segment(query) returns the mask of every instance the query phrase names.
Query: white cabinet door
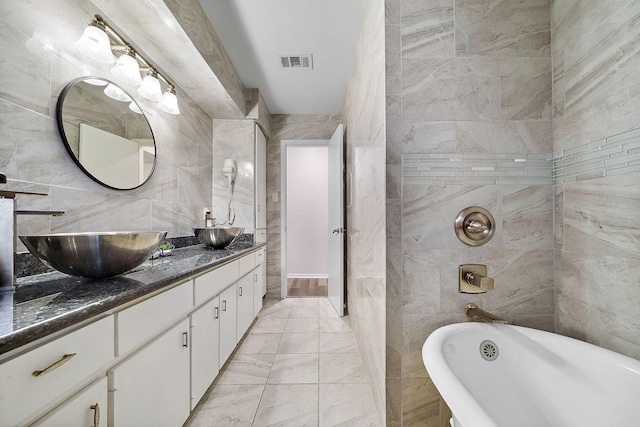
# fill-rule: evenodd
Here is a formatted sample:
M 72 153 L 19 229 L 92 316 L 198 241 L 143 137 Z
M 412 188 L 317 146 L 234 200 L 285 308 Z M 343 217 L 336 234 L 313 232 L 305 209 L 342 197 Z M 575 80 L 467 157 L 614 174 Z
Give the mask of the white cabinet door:
M 107 378 L 106 376 L 93 383 L 61 405 L 52 413 L 34 425 L 41 427 L 85 427 L 89 426 L 96 427 L 100 425 L 106 426 L 107 420 Z
M 253 310 L 253 314 L 255 318 L 258 314 L 262 308 L 263 296 L 263 283 L 264 279 L 263 274 L 263 266 L 261 263 L 253 272 L 254 287 L 253 291 L 254 293 Z
M 240 340 L 255 318 L 253 308 L 254 302 L 253 298 L 254 278 L 253 273 L 252 272 L 242 277 L 237 283 L 238 294 L 237 311 L 237 340 Z
M 191 314 L 191 410 L 195 407 L 215 378 L 219 371 L 219 333 L 220 311 L 219 296 L 210 301 Z
M 136 427 L 181 426 L 190 414 L 190 385 L 188 336 L 189 320 L 185 319 L 145 347 L 130 358 L 109 372 L 110 408 L 113 414 L 113 425 L 117 427 L 136 426 Z
M 266 202 L 267 198 L 266 189 L 266 138 L 259 126 L 256 125 L 255 168 L 255 195 L 256 222 L 255 229 L 266 229 L 267 225 Z
M 236 315 L 237 313 L 237 286 L 235 284 L 224 290 L 219 296 L 220 302 L 220 338 L 219 342 L 220 346 L 219 355 L 220 368 L 224 364 L 234 349 L 237 343 L 236 327 L 237 323 Z

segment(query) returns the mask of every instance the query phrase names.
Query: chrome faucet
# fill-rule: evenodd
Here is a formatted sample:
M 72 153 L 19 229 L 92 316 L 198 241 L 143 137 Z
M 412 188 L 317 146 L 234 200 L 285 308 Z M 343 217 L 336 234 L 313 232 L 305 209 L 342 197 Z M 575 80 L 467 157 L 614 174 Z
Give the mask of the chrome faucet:
M 465 306 L 465 313 L 470 320 L 473 321 L 484 322 L 505 324 L 509 324 L 510 322 L 504 319 L 498 317 L 479 308 L 478 308 L 476 304 L 470 303 Z
M 16 261 L 15 257 L 17 232 L 16 227 L 16 215 L 48 215 L 59 216 L 64 214 L 65 211 L 15 210 L 15 196 L 18 194 L 46 196 L 46 193 L 40 193 L 17 191 L 12 191 L 0 190 L 0 290 L 14 290 L 16 275 Z M 0 173 L 0 184 L 6 184 L 7 180 L 6 175 Z

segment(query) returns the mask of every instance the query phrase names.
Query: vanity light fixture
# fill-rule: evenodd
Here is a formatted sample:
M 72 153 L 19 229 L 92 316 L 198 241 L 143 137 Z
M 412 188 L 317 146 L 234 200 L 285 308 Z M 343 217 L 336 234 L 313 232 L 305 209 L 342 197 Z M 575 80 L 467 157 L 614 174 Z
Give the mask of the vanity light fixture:
M 160 83 L 157 77 L 158 75 L 156 71 L 152 67 L 142 81 L 142 85 L 137 90 L 138 94 L 147 99 L 156 102 L 162 101 L 162 92 Z
M 119 57 L 115 66 L 111 69 L 111 73 L 125 82 L 130 85 L 137 86 L 141 84 L 142 80 L 140 72 L 140 67 L 138 62 L 134 57 L 133 51 L 131 47 L 127 46 L 123 54 Z
M 133 100 L 125 92 L 118 87 L 113 84 L 109 83 L 104 90 L 104 93 L 111 98 L 118 101 L 126 102 L 130 102 Z
M 83 53 L 89 57 L 99 62 L 107 64 L 111 64 L 116 61 L 111 49 L 111 45 L 109 37 L 106 31 L 106 23 L 99 15 L 95 15 L 95 19 L 91 21 L 84 31 L 80 39 L 75 42 L 75 46 Z
M 158 103 L 158 107 L 161 111 L 171 114 L 180 114 L 174 85 L 154 68 L 149 61 L 142 56 L 99 15 L 95 15 L 94 19 L 91 21 L 81 37 L 75 44 L 82 53 L 99 62 L 111 64 L 117 60 L 111 51 L 119 52 L 119 56 L 116 65 L 110 70 L 113 74 L 127 84 L 134 86 L 139 86 L 137 92 L 145 98 Z M 112 98 L 127 102 L 132 101 L 126 93 L 118 94 L 108 85 L 104 92 Z M 166 93 L 162 93 L 161 82 L 167 86 Z M 146 73 L 145 77 L 141 79 L 141 73 Z
M 175 90 L 172 86 L 169 86 L 166 91 L 162 96 L 161 101 L 156 105 L 160 110 L 170 114 L 176 115 L 180 114 L 176 95 Z

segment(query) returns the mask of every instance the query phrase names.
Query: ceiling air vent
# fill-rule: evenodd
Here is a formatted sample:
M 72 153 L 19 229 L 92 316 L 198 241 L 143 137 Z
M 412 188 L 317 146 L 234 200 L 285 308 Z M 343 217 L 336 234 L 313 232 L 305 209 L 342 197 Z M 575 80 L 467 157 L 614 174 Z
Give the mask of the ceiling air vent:
M 309 70 L 313 69 L 312 54 L 298 54 L 294 55 L 280 55 L 281 65 L 282 69 L 304 69 Z

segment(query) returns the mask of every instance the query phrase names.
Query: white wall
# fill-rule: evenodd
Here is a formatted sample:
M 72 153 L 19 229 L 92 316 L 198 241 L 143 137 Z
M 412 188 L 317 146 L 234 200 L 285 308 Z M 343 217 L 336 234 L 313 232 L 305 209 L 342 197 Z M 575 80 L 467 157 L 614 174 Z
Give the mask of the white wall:
M 287 152 L 287 277 L 326 277 L 328 270 L 327 254 L 328 250 L 328 166 L 327 147 L 301 147 L 289 146 Z

